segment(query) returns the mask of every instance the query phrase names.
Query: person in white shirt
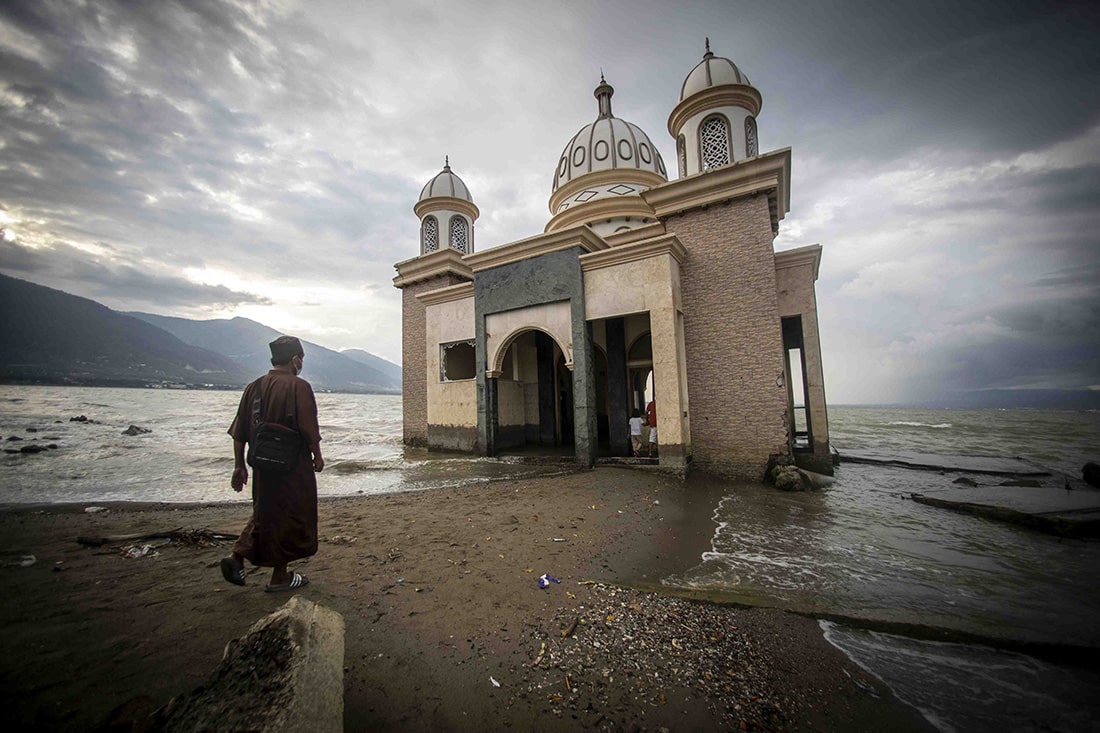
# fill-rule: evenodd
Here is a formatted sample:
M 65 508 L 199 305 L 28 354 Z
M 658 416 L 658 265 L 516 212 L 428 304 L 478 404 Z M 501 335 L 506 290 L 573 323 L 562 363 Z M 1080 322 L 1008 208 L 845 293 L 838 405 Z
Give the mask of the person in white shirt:
M 643 443 L 642 429 L 643 421 L 640 412 L 635 412 L 633 416 L 629 419 L 629 423 L 633 452 L 634 457 L 638 457 Z

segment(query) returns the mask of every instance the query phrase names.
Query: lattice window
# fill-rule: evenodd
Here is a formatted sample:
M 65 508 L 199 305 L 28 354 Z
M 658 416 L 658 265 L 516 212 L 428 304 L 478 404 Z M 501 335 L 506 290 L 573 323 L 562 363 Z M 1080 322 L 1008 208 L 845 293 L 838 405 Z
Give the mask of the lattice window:
M 714 116 L 705 120 L 700 129 L 700 138 L 702 154 L 703 169 L 707 170 L 730 164 L 729 131 L 728 124 L 725 118 L 720 116 Z
M 438 222 L 434 216 L 427 216 L 422 223 L 422 252 L 425 253 L 436 251 L 439 245 L 438 230 Z
M 467 223 L 463 217 L 456 215 L 451 218 L 450 223 L 450 247 L 462 253 L 468 253 L 468 236 Z
M 758 155 L 758 134 L 757 125 L 754 117 L 750 116 L 745 119 L 746 152 L 748 157 L 752 157 Z
M 686 177 L 687 173 L 686 154 L 686 143 L 684 135 L 681 134 L 677 139 L 677 152 L 679 175 L 681 178 Z

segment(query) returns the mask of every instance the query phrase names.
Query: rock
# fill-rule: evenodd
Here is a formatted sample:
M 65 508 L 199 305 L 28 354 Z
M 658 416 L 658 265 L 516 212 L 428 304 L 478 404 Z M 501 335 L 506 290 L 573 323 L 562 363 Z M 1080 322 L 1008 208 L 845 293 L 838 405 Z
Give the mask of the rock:
M 963 485 L 971 487 L 976 487 L 979 485 L 974 479 L 967 477 L 963 476 L 955 479 L 952 483 L 957 484 Z
M 22 441 L 23 439 L 22 437 L 12 435 L 14 436 L 10 436 L 6 439 L 9 441 Z
M 89 418 L 84 415 L 79 415 L 81 416 L 72 417 L 68 420 L 71 422 L 90 422 Z
M 34 454 L 49 450 L 46 446 L 38 444 L 32 444 L 20 448 L 20 453 L 29 454 Z
M 300 731 L 311 733 L 343 732 L 344 662 L 344 621 L 340 614 L 296 595 L 281 608 L 254 624 L 244 637 L 229 642 L 219 665 L 205 684 L 186 694 L 174 698 L 151 717 L 149 729 L 159 731 L 242 730 L 285 733 Z
M 787 466 L 778 466 L 773 469 L 773 481 L 777 489 L 785 491 L 807 491 L 813 489 L 813 483 L 809 476 L 801 469 L 789 465 Z
M 131 424 L 127 429 L 122 432 L 123 435 L 136 436 L 136 435 L 147 434 L 152 432 L 152 430 Z
M 1093 487 L 1100 488 L 1100 464 L 1090 461 L 1085 464 L 1082 470 L 1082 476 L 1084 481 Z
M 1001 482 L 999 485 L 1009 487 L 1022 487 L 1039 488 L 1043 485 L 1040 481 L 1033 479 L 1012 479 Z

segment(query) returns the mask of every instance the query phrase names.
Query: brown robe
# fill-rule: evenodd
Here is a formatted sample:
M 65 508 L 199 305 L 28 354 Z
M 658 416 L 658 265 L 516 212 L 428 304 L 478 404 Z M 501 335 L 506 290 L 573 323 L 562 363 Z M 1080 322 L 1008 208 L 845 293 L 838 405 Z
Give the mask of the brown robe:
M 309 446 L 321 441 L 314 394 L 308 382 L 289 373 L 273 370 L 245 388 L 236 416 L 228 432 L 235 441 L 248 443 L 252 429 L 254 396 L 262 383 L 264 420 L 296 428 L 303 436 L 303 446 L 299 461 L 294 471 L 282 476 L 252 470 L 253 514 L 232 549 L 257 566 L 272 567 L 314 555 L 318 548 L 317 511 L 317 484 Z M 290 406 L 293 401 L 294 408 L 292 417 Z

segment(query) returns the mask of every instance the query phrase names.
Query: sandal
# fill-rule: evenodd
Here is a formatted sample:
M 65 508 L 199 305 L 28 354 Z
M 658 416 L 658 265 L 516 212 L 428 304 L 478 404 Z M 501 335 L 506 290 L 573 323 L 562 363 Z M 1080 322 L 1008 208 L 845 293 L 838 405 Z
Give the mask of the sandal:
M 292 572 L 290 579 L 287 583 L 279 585 L 266 585 L 264 591 L 269 593 L 282 592 L 299 588 L 308 585 L 309 581 L 307 577 L 296 572 Z
M 220 565 L 222 574 L 226 581 L 235 585 L 245 586 L 245 570 L 243 565 L 239 564 L 231 557 L 226 557 L 221 560 Z

